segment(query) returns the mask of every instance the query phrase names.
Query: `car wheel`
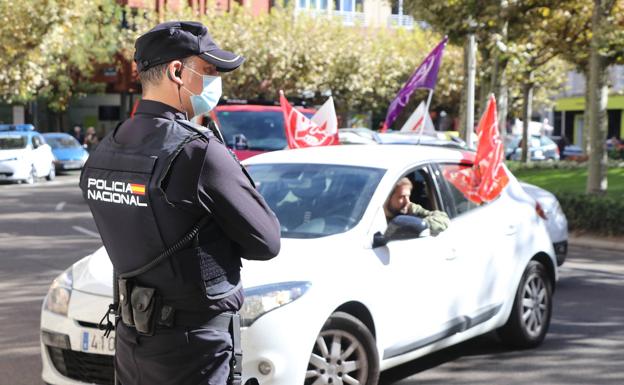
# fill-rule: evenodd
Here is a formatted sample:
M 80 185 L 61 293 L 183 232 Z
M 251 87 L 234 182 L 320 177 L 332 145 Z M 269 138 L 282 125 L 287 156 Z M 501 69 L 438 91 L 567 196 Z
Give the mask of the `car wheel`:
M 52 165 L 49 173 L 46 177 L 46 180 L 51 181 L 54 179 L 55 179 L 56 173 L 55 169 L 55 165 L 53 163 Z
M 311 355 L 304 384 L 309 385 L 349 384 L 376 385 L 379 377 L 379 361 L 374 337 L 366 326 L 358 319 L 344 312 L 335 312 L 326 322 L 318 336 Z
M 34 166 L 31 166 L 31 170 L 26 180 L 24 181 L 28 184 L 34 184 L 37 178 L 36 170 Z
M 545 266 L 537 261 L 531 261 L 527 267 L 524 273 L 516 293 L 511 314 L 506 324 L 498 330 L 498 335 L 504 343 L 519 348 L 532 348 L 542 343 L 548 330 L 552 312 L 552 287 Z

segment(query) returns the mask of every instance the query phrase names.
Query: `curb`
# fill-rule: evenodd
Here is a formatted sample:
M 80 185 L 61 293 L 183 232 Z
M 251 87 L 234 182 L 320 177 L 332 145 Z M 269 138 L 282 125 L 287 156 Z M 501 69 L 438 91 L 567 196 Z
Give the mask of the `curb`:
M 606 238 L 586 236 L 570 236 L 568 240 L 568 244 L 576 246 L 587 247 L 620 251 L 624 252 L 624 237 L 616 238 Z

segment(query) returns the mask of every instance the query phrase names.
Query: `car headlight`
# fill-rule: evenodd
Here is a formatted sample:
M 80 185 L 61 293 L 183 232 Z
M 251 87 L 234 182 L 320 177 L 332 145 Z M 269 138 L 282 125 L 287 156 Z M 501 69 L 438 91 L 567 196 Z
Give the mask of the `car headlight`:
M 297 282 L 285 282 L 254 287 L 245 289 L 245 301 L 240 311 L 241 319 L 241 326 L 248 327 L 259 318 L 263 315 L 275 309 L 292 302 L 305 294 L 310 287 L 312 283 L 299 281 Z
M 44 301 L 44 309 L 57 314 L 66 316 L 68 311 L 69 302 L 71 297 L 73 282 L 72 268 L 71 267 L 55 278 L 50 287 Z

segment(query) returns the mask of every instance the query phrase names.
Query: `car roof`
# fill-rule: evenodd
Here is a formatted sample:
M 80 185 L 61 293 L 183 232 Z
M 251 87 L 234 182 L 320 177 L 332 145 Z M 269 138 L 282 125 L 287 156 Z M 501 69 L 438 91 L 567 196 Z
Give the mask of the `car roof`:
M 254 112 L 271 111 L 282 112 L 282 108 L 280 106 L 268 105 L 239 104 L 233 104 L 231 105 L 218 105 L 215 109 L 216 112 L 223 111 L 247 111 Z M 295 108 L 300 111 L 305 112 L 315 112 L 315 110 L 310 108 L 304 108 L 296 106 Z
M 259 154 L 244 161 L 245 164 L 278 163 L 298 163 L 335 164 L 388 169 L 414 163 L 433 161 L 467 161 L 471 162 L 474 158 L 474 152 L 435 146 L 404 144 L 372 145 L 365 144 L 356 146 L 340 145 L 276 151 Z
M 24 137 L 30 137 L 35 135 L 39 135 L 41 133 L 34 131 L 0 131 L 0 136 L 5 137 L 17 137 L 15 136 Z
M 42 135 L 45 137 L 68 137 L 66 136 L 74 137 L 70 135 L 71 134 L 56 132 L 53 132 L 49 133 L 43 133 Z

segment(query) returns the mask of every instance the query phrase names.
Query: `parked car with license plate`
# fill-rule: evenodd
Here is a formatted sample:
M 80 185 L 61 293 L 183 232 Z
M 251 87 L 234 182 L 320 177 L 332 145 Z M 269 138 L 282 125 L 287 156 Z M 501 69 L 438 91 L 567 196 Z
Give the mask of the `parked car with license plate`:
M 74 170 L 78 170 L 83 167 L 89 155 L 83 146 L 79 143 L 77 139 L 70 135 L 65 133 L 44 133 L 43 136 L 48 144 L 49 144 L 55 157 L 55 164 L 57 171 Z
M 244 261 L 242 276 L 246 299 L 242 309 L 243 379 L 256 377 L 262 385 L 376 384 L 379 372 L 493 330 L 509 345 L 525 348 L 539 346 L 548 331 L 558 273 L 556 257 L 544 223 L 531 199 L 513 179 L 496 200 L 480 206 L 470 202 L 444 175 L 471 166 L 473 152 L 434 146 L 358 145 L 267 152 L 244 161 L 263 196 L 279 218 L 282 232 L 281 254 L 269 261 Z M 112 298 L 112 267 L 103 247 L 79 261 L 54 280 L 41 309 L 41 346 L 44 382 L 55 384 L 110 384 L 112 380 L 112 345 L 96 327 Z M 422 230 L 420 218 L 400 216 L 390 228 L 382 208 L 398 180 L 406 176 L 415 185 L 410 199 L 426 208 L 446 211 L 451 219 L 449 228 L 435 237 Z

